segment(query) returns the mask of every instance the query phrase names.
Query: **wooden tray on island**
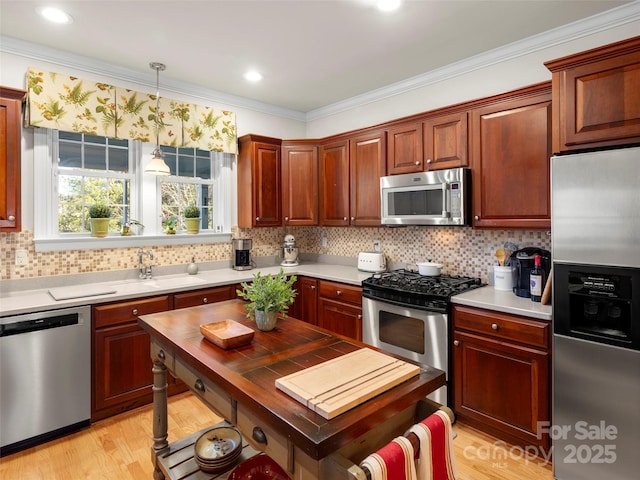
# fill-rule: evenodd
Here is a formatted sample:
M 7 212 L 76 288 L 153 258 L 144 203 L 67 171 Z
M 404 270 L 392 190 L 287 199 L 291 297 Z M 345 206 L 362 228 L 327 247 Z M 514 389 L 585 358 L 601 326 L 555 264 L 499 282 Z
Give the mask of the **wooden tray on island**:
M 200 332 L 207 340 L 224 349 L 231 349 L 251 343 L 255 332 L 252 329 L 230 319 L 226 319 L 216 322 L 200 325 Z

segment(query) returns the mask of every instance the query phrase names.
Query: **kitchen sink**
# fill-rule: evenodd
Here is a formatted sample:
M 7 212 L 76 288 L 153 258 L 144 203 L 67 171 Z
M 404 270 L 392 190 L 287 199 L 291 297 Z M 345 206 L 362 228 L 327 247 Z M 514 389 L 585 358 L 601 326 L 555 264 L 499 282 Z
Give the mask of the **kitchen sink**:
M 186 286 L 196 285 L 204 283 L 206 281 L 194 276 L 172 276 L 164 278 L 164 277 L 145 280 L 141 280 L 140 284 L 147 287 L 159 289 L 170 288 L 178 288 Z

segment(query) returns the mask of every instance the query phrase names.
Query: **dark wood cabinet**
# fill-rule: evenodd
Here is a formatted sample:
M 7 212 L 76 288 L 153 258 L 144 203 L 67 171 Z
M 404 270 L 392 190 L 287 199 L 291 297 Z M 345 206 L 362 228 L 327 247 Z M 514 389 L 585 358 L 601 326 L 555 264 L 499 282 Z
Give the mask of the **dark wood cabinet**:
M 468 165 L 467 144 L 468 124 L 466 111 L 446 114 L 426 119 L 422 125 L 423 129 L 424 161 L 424 170 L 437 170 L 451 168 L 463 167 Z
M 152 399 L 152 363 L 150 355 L 150 340 L 148 335 L 137 323 L 138 316 L 153 313 L 165 311 L 171 309 L 171 300 L 169 295 L 160 296 L 102 305 L 92 306 L 92 397 L 91 420 L 94 421 L 150 403 Z M 171 377 L 169 383 L 169 394 L 185 391 L 186 387 Z
M 287 141 L 282 143 L 282 202 L 283 220 L 285 226 L 311 226 L 318 225 L 319 215 L 318 147 L 316 142 L 294 141 Z
M 297 291 L 297 295 L 294 303 L 290 309 L 289 314 L 293 317 L 313 325 L 317 325 L 318 283 L 316 279 L 308 277 L 299 277 L 294 287 Z
M 318 283 L 318 326 L 329 330 L 335 333 L 349 337 L 358 340 L 362 341 L 362 290 L 360 287 L 321 280 Z
M 395 126 L 387 130 L 387 171 L 389 175 L 419 172 L 424 170 L 423 155 L 423 130 L 421 122 L 417 121 Z
M 350 168 L 350 223 L 354 226 L 377 226 L 381 225 L 380 190 L 380 177 L 385 175 L 385 132 L 379 131 L 360 135 L 350 139 L 350 154 L 349 158 Z
M 245 135 L 239 139 L 238 170 L 238 227 L 243 228 L 266 227 L 276 227 L 282 225 L 281 204 L 282 200 L 281 187 L 281 140 L 273 138 L 254 135 Z
M 457 415 L 468 423 L 501 439 L 519 445 L 536 445 L 548 448 L 550 438 L 539 430 L 541 423 L 550 421 L 550 344 L 551 340 L 550 323 L 501 313 L 455 305 L 453 309 L 453 385 L 454 409 Z
M 321 145 L 320 150 L 320 213 L 321 225 L 330 226 L 346 226 L 350 225 L 349 168 L 349 139 L 344 139 Z
M 553 97 L 553 151 L 557 152 L 600 147 L 640 143 L 640 36 L 544 63 L 552 73 Z
M 0 231 L 16 232 L 21 230 L 21 141 L 22 107 L 26 95 L 26 91 L 5 87 L 0 87 L 0 185 L 2 189 L 0 196 Z
M 550 167 L 551 145 L 551 87 L 549 82 L 506 94 L 487 100 L 486 104 L 470 111 L 470 162 L 472 167 L 473 227 L 519 229 L 550 229 Z
M 236 293 L 235 285 L 230 285 L 226 286 L 223 286 L 176 294 L 173 295 L 174 308 L 177 309 L 224 301 L 236 298 Z

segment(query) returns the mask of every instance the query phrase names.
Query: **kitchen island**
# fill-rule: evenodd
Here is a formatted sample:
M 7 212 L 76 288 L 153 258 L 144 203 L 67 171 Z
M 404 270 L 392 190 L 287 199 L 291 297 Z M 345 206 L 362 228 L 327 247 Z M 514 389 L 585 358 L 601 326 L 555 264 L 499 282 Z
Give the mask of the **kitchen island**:
M 260 332 L 245 315 L 242 301 L 230 300 L 225 302 L 140 316 L 139 323 L 151 338 L 151 354 L 154 364 L 154 405 L 153 460 L 155 464 L 155 478 L 161 479 L 171 475 L 158 459 L 172 449 L 167 442 L 167 370 L 184 381 L 203 402 L 226 420 L 237 426 L 252 447 L 269 455 L 293 478 L 298 480 L 328 478 L 359 478 L 348 471 L 353 464 L 403 432 L 425 414 L 417 410 L 424 397 L 445 383 L 445 372 L 424 366 L 418 375 L 329 420 L 324 418 L 275 387 L 276 379 L 365 347 L 362 343 L 292 318 L 279 318 L 276 328 L 269 332 Z M 200 325 L 224 319 L 230 319 L 254 329 L 256 334 L 250 344 L 225 350 L 206 340 L 200 333 Z

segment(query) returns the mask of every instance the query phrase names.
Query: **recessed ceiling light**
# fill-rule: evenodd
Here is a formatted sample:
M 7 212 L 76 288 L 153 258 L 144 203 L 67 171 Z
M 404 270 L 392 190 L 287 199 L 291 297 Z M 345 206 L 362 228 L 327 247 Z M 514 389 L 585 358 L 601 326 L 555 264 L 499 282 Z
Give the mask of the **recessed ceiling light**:
M 378 0 L 377 3 L 377 8 L 382 11 L 392 11 L 398 9 L 401 3 L 401 0 Z
M 65 12 L 59 9 L 52 7 L 40 7 L 35 10 L 42 16 L 49 21 L 56 23 L 64 24 L 73 22 L 73 18 Z
M 257 82 L 261 80 L 262 80 L 263 77 L 259 72 L 255 71 L 249 71 L 244 74 L 244 78 L 249 81 L 253 82 Z

